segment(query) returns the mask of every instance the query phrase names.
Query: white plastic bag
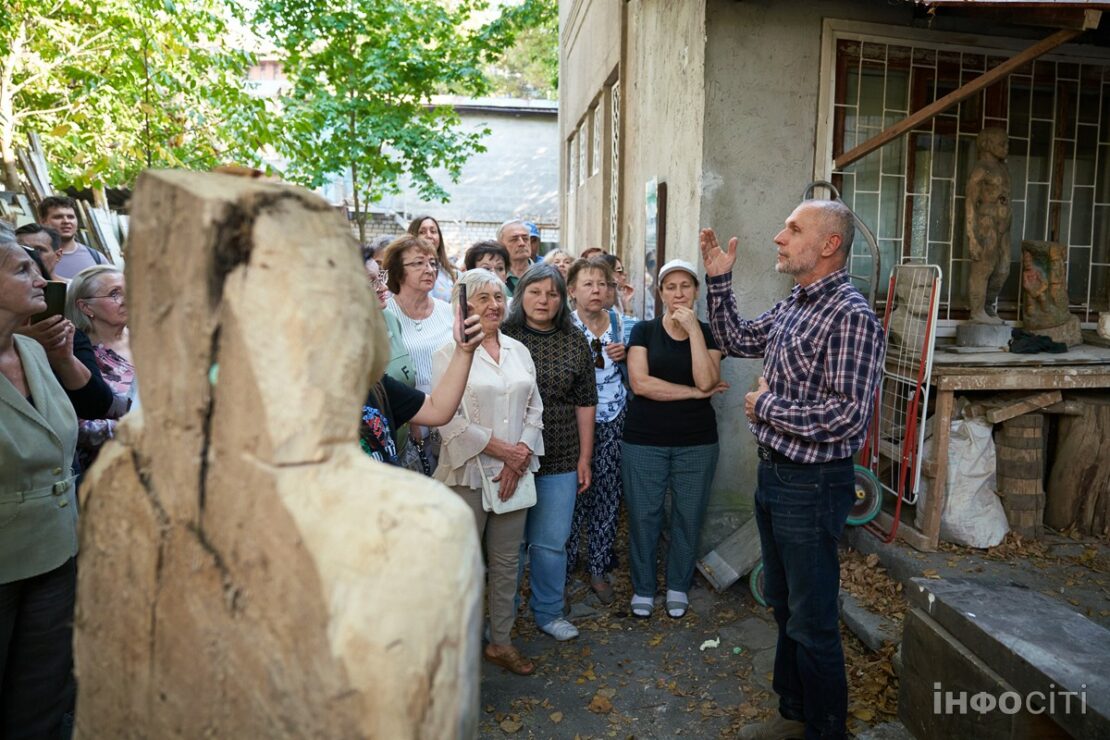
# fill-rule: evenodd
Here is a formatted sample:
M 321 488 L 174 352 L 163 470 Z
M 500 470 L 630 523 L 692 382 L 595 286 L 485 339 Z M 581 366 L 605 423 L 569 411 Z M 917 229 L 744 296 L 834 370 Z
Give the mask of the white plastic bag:
M 1009 530 L 1007 519 L 1001 502 L 996 493 L 996 453 L 992 435 L 992 425 L 976 419 L 955 419 L 951 424 L 947 478 L 947 495 L 941 518 L 940 536 L 942 540 L 974 548 L 985 548 L 995 546 L 1001 542 Z M 917 528 L 922 529 L 924 504 L 929 492 L 926 488 L 927 479 L 923 478 L 915 518 Z M 928 437 L 924 445 L 925 459 L 933 459 L 933 437 Z

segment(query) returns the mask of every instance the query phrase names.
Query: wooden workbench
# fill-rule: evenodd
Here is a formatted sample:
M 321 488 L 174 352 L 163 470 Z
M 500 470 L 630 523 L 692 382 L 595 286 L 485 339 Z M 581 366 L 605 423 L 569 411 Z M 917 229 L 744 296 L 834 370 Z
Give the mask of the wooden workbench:
M 1110 388 L 1110 348 L 1082 345 L 1065 353 L 1024 355 L 1001 352 L 959 354 L 936 349 L 931 376 L 932 389 L 937 394 L 933 424 L 934 444 L 934 463 L 927 466 L 935 483 L 924 500 L 923 528 L 919 530 L 904 520 L 899 523 L 897 536 L 918 550 L 935 551 L 938 545 L 941 516 L 947 492 L 948 450 L 951 422 L 956 392 L 1034 390 L 1081 390 Z M 889 532 L 893 518 L 884 510 L 876 519 L 876 525 Z

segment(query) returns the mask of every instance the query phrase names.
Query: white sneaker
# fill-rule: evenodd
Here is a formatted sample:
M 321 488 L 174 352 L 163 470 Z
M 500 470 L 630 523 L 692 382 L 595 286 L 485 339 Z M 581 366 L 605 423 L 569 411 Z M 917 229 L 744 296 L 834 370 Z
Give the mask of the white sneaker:
M 539 629 L 552 637 L 558 641 L 566 641 L 578 637 L 579 632 L 575 626 L 565 619 L 561 618 L 557 618 L 544 625 L 539 625 Z

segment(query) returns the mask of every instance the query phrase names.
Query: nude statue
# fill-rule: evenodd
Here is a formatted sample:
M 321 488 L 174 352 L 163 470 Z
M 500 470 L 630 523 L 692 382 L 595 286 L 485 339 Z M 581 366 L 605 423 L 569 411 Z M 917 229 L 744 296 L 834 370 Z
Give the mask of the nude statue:
M 1005 161 L 1008 153 L 1008 139 L 1005 130 L 998 128 L 988 128 L 981 131 L 977 139 L 978 160 L 971 169 L 966 188 L 966 231 L 971 264 L 968 282 L 968 295 L 971 321 L 998 325 L 1004 323 L 997 315 L 997 299 L 1010 271 L 1010 237 L 1012 214 L 1010 203 L 1011 186 L 1009 174 Z

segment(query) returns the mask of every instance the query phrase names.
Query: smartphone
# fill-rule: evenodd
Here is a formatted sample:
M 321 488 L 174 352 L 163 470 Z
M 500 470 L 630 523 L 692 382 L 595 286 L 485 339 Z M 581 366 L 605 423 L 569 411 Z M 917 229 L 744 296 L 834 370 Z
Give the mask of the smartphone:
M 67 286 L 66 283 L 59 281 L 47 281 L 44 290 L 47 307 L 45 311 L 32 317 L 31 323 L 36 323 L 51 317 L 64 315 L 65 302 Z
M 461 321 L 463 325 L 462 330 L 465 341 L 466 335 L 465 322 L 469 314 L 469 310 L 467 290 L 467 286 L 464 284 L 459 286 L 460 288 L 459 303 L 459 310 Z

